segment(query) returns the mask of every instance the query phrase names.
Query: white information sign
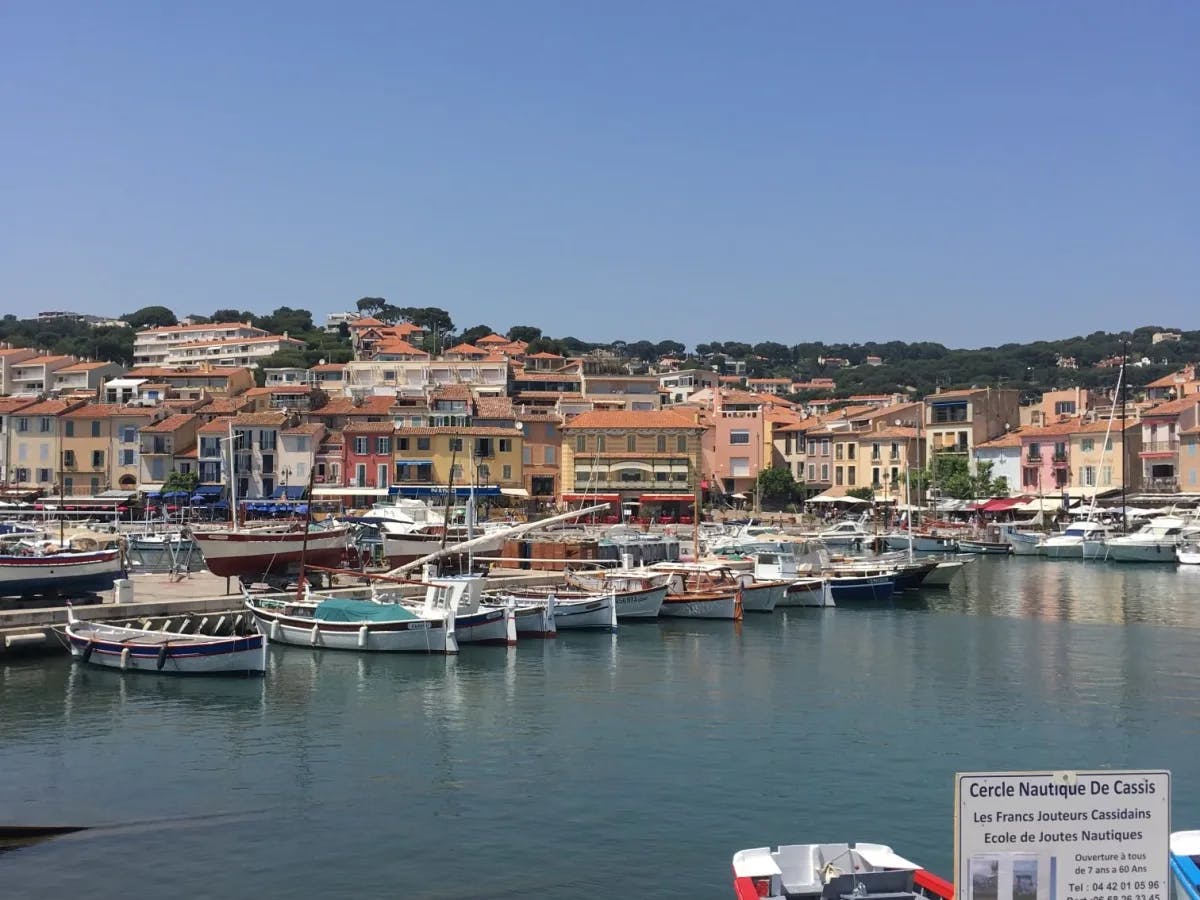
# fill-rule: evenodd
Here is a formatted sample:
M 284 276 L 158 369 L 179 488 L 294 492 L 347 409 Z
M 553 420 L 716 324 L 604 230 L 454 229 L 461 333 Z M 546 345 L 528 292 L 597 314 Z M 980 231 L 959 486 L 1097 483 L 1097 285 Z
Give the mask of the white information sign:
M 1163 770 L 999 773 L 958 773 L 956 780 L 955 895 L 958 900 L 1169 900 L 1168 865 L 1170 826 L 1170 773 Z

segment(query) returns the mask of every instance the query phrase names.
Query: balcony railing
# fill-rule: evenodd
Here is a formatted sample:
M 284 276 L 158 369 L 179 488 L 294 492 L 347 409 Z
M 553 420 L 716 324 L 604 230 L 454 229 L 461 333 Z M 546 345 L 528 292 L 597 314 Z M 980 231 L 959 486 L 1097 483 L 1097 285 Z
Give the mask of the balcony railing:
M 1173 477 L 1150 477 L 1145 480 L 1144 489 L 1149 492 L 1164 493 L 1173 493 L 1177 492 L 1179 483 L 1177 478 Z
M 620 490 L 681 490 L 689 490 L 690 486 L 687 482 L 679 481 L 659 481 L 651 479 L 634 481 L 618 480 L 592 480 L 576 483 L 574 491 L 581 492 L 591 489 Z
M 964 454 L 969 452 L 967 445 L 963 444 L 954 444 L 956 445 L 937 446 L 933 448 L 933 453 L 938 454 L 943 453 Z
M 1144 442 L 1141 451 L 1143 454 L 1148 453 L 1176 453 L 1179 447 L 1179 442 L 1178 438 L 1173 438 L 1168 440 Z
M 1040 465 L 1042 462 L 1042 455 L 1039 453 L 1028 453 L 1024 462 L 1029 465 Z

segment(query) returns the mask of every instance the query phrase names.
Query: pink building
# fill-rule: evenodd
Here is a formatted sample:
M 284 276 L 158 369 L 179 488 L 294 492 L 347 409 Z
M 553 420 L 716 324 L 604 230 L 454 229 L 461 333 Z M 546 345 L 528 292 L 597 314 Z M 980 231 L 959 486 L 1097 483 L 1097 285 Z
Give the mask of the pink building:
M 1070 485 L 1070 434 L 1079 430 L 1081 424 L 1078 417 L 1040 427 L 1024 428 L 1018 434 L 1021 445 L 1021 477 L 1020 492 L 1036 494 L 1060 491 Z

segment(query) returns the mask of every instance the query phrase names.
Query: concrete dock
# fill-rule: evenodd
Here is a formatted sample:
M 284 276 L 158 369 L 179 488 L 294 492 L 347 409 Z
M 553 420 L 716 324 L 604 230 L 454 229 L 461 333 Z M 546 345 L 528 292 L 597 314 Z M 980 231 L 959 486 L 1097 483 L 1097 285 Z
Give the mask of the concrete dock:
M 243 612 L 242 596 L 235 580 L 229 582 L 235 593 L 227 593 L 227 580 L 203 570 L 181 578 L 167 574 L 132 575 L 133 603 L 116 603 L 113 590 L 100 592 L 101 602 L 74 606 L 77 618 L 106 621 L 131 621 L 160 620 L 177 617 Z M 15 610 L 0 610 L 0 658 L 13 655 L 66 654 L 66 646 L 53 627 L 67 623 L 67 611 L 64 605 Z M 488 576 L 488 587 L 494 589 L 506 584 L 537 585 L 553 584 L 561 580 L 561 573 L 493 569 Z M 335 588 L 350 590 L 362 588 L 353 576 L 340 576 Z M 407 596 L 423 596 L 423 588 L 416 585 L 398 585 L 399 590 Z

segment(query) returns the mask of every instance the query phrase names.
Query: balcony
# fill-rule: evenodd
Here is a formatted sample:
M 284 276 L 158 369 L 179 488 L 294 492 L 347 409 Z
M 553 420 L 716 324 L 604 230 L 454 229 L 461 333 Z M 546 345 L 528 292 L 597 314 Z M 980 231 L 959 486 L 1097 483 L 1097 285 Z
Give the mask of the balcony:
M 1055 469 L 1066 468 L 1068 463 L 1067 454 L 1065 453 L 1061 453 L 1055 452 L 1052 457 L 1052 464 Z
M 1030 452 L 1025 459 L 1025 465 L 1036 466 L 1041 466 L 1043 459 L 1041 454 Z
M 1179 483 L 1177 478 L 1172 477 L 1149 477 L 1145 479 L 1144 490 L 1148 492 L 1157 493 L 1174 493 L 1178 492 Z
M 1159 455 L 1163 456 L 1175 454 L 1178 450 L 1179 446 L 1178 438 L 1172 438 L 1167 440 L 1144 442 L 1141 450 L 1139 456 L 1143 457 Z
M 954 445 L 936 446 L 932 449 L 934 454 L 965 454 L 969 452 L 968 446 L 964 444 L 952 444 Z

